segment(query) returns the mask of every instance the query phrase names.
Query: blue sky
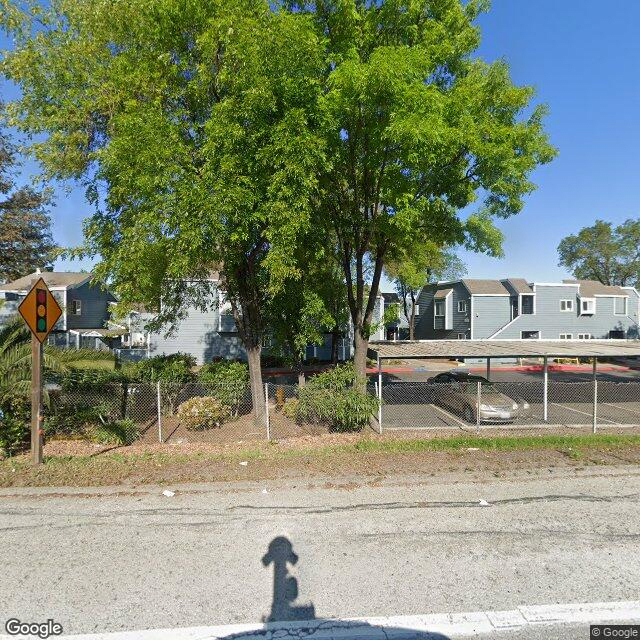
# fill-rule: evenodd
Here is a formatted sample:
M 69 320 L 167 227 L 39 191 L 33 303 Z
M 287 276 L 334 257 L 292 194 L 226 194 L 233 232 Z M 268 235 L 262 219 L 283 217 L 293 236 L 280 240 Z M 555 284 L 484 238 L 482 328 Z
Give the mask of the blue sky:
M 636 28 L 640 21 L 640 3 L 633 0 L 615 0 L 608 4 L 599 0 L 494 0 L 491 11 L 480 18 L 484 41 L 478 54 L 487 60 L 503 57 L 509 62 L 515 83 L 533 85 L 537 92 L 536 100 L 547 104 L 551 110 L 545 124 L 552 141 L 560 151 L 556 160 L 537 171 L 534 177 L 539 189 L 528 198 L 521 214 L 499 224 L 506 237 L 504 259 L 497 259 L 461 251 L 470 277 L 486 278 L 512 276 L 541 281 L 557 280 L 568 275 L 557 264 L 556 248 L 561 238 L 600 218 L 617 223 L 640 214 L 640 184 L 638 154 L 640 147 L 640 42 Z M 60 185 L 52 213 L 54 236 L 59 245 L 70 246 L 81 242 L 81 220 L 91 213 L 81 188 L 73 188 L 68 192 Z M 91 266 L 85 262 L 58 262 L 57 268 L 71 270 Z M 14 90 L 5 84 L 1 88 L 5 99 L 11 99 Z M 23 174 L 35 171 L 33 164 L 25 163 Z

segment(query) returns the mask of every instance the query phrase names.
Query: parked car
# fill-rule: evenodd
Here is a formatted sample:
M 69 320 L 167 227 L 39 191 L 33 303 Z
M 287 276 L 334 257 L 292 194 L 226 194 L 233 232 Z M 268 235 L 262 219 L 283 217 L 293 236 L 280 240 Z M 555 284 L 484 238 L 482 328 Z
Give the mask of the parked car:
M 476 423 L 478 418 L 478 409 L 480 422 L 512 422 L 529 410 L 529 405 L 525 400 L 513 398 L 499 391 L 494 384 L 482 376 L 472 375 L 463 371 L 453 371 L 442 373 L 428 380 L 433 385 L 433 395 L 435 403 L 455 413 L 462 415 L 467 422 Z M 478 382 L 481 382 L 480 406 L 478 407 Z

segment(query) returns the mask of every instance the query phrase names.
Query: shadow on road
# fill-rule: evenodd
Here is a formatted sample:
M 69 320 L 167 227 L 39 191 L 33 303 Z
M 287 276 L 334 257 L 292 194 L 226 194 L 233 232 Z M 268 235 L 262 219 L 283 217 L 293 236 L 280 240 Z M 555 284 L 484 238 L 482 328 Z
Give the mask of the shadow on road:
M 378 625 L 358 620 L 324 619 L 316 617 L 314 604 L 295 604 L 299 592 L 297 578 L 289 574 L 289 567 L 297 564 L 299 559 L 290 540 L 283 536 L 278 536 L 270 542 L 267 552 L 261 560 L 265 567 L 273 566 L 273 594 L 270 613 L 263 617 L 263 626 L 225 636 L 223 640 L 281 640 L 287 638 L 301 638 L 312 640 L 348 640 L 352 639 L 363 640 L 451 640 L 448 636 L 439 633 L 382 624 Z

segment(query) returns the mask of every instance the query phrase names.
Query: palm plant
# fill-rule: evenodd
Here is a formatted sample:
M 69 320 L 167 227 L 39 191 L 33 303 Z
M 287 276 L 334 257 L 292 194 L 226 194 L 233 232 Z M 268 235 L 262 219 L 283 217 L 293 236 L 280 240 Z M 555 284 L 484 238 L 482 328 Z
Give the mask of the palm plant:
M 30 332 L 18 315 L 0 328 L 0 405 L 12 397 L 19 397 L 28 398 L 31 388 L 31 353 Z M 109 352 L 85 349 L 62 349 L 46 345 L 43 351 L 43 363 L 45 379 L 48 374 L 63 374 L 75 368 L 83 361 L 113 361 L 113 355 Z M 45 389 L 44 402 L 49 401 Z

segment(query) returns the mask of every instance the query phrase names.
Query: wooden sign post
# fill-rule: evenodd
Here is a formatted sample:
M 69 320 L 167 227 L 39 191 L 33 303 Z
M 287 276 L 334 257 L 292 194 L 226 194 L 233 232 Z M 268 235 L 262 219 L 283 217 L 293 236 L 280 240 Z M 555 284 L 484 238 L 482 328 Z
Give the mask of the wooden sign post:
M 43 460 L 43 439 L 42 382 L 42 369 L 43 343 L 62 314 L 62 310 L 42 278 L 40 278 L 31 289 L 18 307 L 18 311 L 25 321 L 32 333 L 32 374 L 31 397 L 31 449 L 34 464 L 41 464 Z

